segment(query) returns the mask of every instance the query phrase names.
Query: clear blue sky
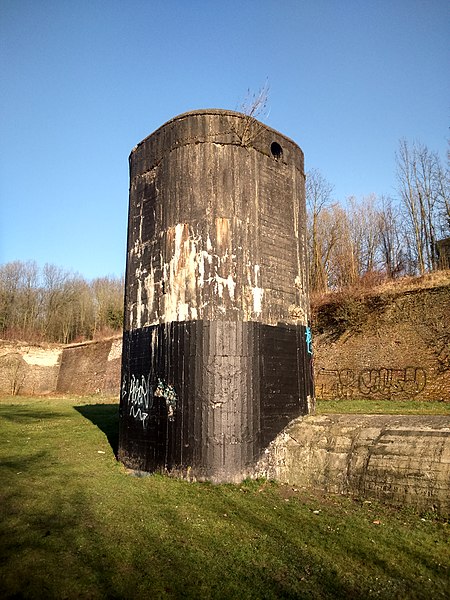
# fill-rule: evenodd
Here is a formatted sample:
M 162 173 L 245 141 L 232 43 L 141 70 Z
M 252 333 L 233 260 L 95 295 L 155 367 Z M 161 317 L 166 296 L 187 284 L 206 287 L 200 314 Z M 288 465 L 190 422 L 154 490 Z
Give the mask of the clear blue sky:
M 437 0 L 258 0 L 125 0 L 0 0 L 0 263 L 32 259 L 42 266 L 47 262 L 78 272 L 86 278 L 124 273 L 128 196 L 128 156 L 133 146 L 173 116 L 197 108 L 238 108 L 249 88 L 255 91 L 270 80 L 269 115 L 264 122 L 295 140 L 305 152 L 306 169 L 317 168 L 335 187 L 335 198 L 343 202 L 348 195 L 395 194 L 395 152 L 399 138 L 418 139 L 445 158 L 449 133 L 449 70 L 450 2 Z

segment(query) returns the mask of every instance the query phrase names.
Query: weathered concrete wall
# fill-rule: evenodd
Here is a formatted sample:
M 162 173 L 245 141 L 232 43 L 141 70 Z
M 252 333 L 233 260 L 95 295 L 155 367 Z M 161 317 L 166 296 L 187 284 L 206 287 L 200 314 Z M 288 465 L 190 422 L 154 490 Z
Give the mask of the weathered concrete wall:
M 119 458 L 130 468 L 145 470 L 188 470 L 193 475 L 220 481 L 238 479 L 252 468 L 261 451 L 293 417 L 307 413 L 313 403 L 312 353 L 310 343 L 303 152 L 292 140 L 241 113 L 210 109 L 179 115 L 141 142 L 130 154 L 130 193 Z
M 314 325 L 315 332 L 314 339 L 316 386 L 316 396 L 321 399 L 349 399 L 354 398 L 406 400 L 433 400 L 450 401 L 450 284 L 438 287 L 369 297 L 364 300 L 355 300 L 324 306 L 320 311 Z
M 0 344 L 0 393 L 9 394 L 43 394 L 53 392 L 56 388 L 59 373 L 62 351 L 62 347 L 38 346 L 21 343 L 2 342 Z
M 257 467 L 257 473 L 287 483 L 337 493 L 377 499 L 397 505 L 405 504 L 422 511 L 432 510 L 447 516 L 450 510 L 450 418 L 442 416 L 338 415 L 310 416 L 300 418 L 290 424 L 269 447 Z

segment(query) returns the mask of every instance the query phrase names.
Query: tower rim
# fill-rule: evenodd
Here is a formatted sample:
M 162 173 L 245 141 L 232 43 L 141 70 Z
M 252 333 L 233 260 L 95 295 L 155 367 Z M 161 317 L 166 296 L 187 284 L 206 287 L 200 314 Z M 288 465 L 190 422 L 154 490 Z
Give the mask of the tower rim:
M 178 121 L 180 121 L 189 117 L 202 116 L 228 116 L 243 119 L 250 119 L 258 124 L 281 139 L 285 140 L 297 147 L 303 154 L 303 151 L 298 143 L 289 137 L 252 116 L 246 114 L 241 112 L 228 109 L 210 108 L 202 108 L 183 112 L 173 117 L 164 123 L 148 135 L 131 149 L 130 156 L 143 144 L 151 137 L 168 126 Z

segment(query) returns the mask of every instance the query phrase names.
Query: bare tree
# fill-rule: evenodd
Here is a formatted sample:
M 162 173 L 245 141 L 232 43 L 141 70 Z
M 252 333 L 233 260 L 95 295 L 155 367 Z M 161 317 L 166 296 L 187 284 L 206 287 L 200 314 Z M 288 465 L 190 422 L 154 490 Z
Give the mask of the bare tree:
M 394 204 L 391 198 L 382 196 L 381 201 L 381 205 L 378 211 L 378 217 L 377 222 L 379 241 L 379 247 L 381 268 L 389 278 L 393 278 L 401 274 L 405 269 L 405 262 L 404 241 L 400 227 L 400 214 L 398 209 Z
M 22 331 L 31 333 L 36 327 L 38 321 L 41 308 L 41 296 L 39 292 L 39 271 L 36 262 L 29 261 L 23 264 L 22 276 L 20 284 L 21 288 L 19 313 L 21 313 L 20 324 L 19 326 Z
M 450 236 L 450 149 L 447 152 L 447 163 L 445 167 L 439 163 L 435 175 L 435 183 L 438 195 L 437 202 L 437 206 L 439 217 L 439 222 L 438 231 L 441 238 L 444 238 Z
M 348 207 L 347 214 L 351 231 L 351 238 L 353 245 L 353 251 L 355 267 L 355 275 L 361 277 L 374 271 L 376 267 L 379 244 L 378 215 L 377 197 L 373 194 L 364 197 L 359 201 L 353 196 L 348 199 Z
M 0 330 L 4 333 L 7 329 L 11 334 L 14 330 L 16 333 L 30 331 L 35 328 L 39 313 L 40 307 L 38 285 L 38 269 L 36 263 L 32 261 L 25 262 L 15 261 L 0 266 Z
M 410 222 L 410 228 L 412 233 L 414 246 L 416 252 L 419 271 L 422 275 L 425 271 L 424 246 L 423 231 L 420 216 L 420 208 L 416 194 L 413 175 L 414 171 L 414 157 L 406 140 L 400 140 L 399 149 L 396 155 L 397 171 L 397 178 L 399 189 L 400 198 L 406 211 L 406 214 Z
M 439 221 L 442 217 L 442 208 L 444 208 L 444 217 L 449 204 L 448 193 L 448 187 L 439 156 L 418 142 L 410 143 L 403 139 L 399 144 L 399 149 L 396 155 L 398 189 L 400 197 L 409 225 L 418 270 L 421 275 L 427 270 L 431 270 L 437 267 L 436 232 L 443 227 Z
M 17 352 L 11 352 L 0 357 L 0 364 L 3 374 L 6 378 L 9 384 L 10 392 L 12 396 L 18 395 L 26 377 L 26 367 L 22 356 Z
M 237 127 L 233 126 L 232 130 L 238 138 L 241 145 L 248 148 L 261 132 L 263 128 L 257 119 L 265 118 L 268 116 L 267 107 L 269 96 L 269 84 L 267 79 L 265 83 L 257 92 L 252 92 L 248 88 L 247 94 L 244 100 L 237 109 L 244 114 L 241 125 Z
M 267 117 L 267 106 L 269 97 L 270 85 L 267 78 L 264 84 L 257 92 L 252 92 L 249 87 L 245 98 L 239 107 L 239 111 L 250 117 L 257 118 L 263 118 Z
M 310 264 L 310 283 L 312 291 L 320 292 L 324 292 L 328 289 L 327 272 L 327 265 L 331 251 L 336 240 L 336 226 L 329 227 L 330 221 L 330 216 L 328 213 L 324 215 L 324 211 L 330 206 L 333 187 L 316 168 L 306 173 L 306 199 L 308 218 L 309 248 Z
M 15 317 L 14 313 L 15 309 L 15 305 L 18 295 L 18 285 L 20 274 L 21 264 L 18 260 L 1 266 L 0 269 L 0 325 L 3 331 L 13 326 L 15 321 Z
M 44 294 L 44 313 L 43 328 L 46 339 L 55 341 L 59 341 L 62 328 L 63 314 L 67 306 L 73 299 L 68 283 L 70 279 L 70 273 L 57 266 L 50 264 L 45 264 L 43 270 Z M 64 334 L 62 336 L 64 341 Z
M 341 290 L 349 287 L 355 283 L 359 276 L 358 251 L 352 229 L 352 222 L 347 211 L 340 205 L 336 203 L 326 212 L 329 212 L 332 225 L 330 229 L 333 231 L 334 239 L 334 243 L 329 258 L 327 268 L 329 285 L 334 290 Z

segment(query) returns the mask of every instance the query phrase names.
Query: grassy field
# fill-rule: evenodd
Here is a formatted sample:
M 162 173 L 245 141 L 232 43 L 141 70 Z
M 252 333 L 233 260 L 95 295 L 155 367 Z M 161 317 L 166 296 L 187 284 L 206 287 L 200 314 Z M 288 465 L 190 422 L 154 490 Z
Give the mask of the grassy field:
M 6 398 L 0 401 L 1 516 L 0 591 L 1 598 L 199 598 L 203 599 L 336 598 L 427 599 L 446 598 L 450 595 L 448 526 L 444 520 L 359 500 L 323 495 L 265 481 L 244 482 L 240 485 L 191 484 L 161 476 L 133 477 L 114 459 L 117 446 L 117 405 L 108 399 L 60 398 L 56 399 Z M 319 404 L 319 411 L 326 412 L 331 403 Z
M 316 414 L 340 413 L 379 414 L 414 414 L 437 415 L 450 415 L 450 402 L 410 400 L 406 401 L 384 400 L 350 399 L 344 399 L 342 400 L 327 400 L 317 401 L 317 407 Z

